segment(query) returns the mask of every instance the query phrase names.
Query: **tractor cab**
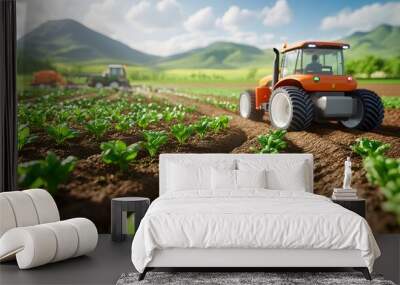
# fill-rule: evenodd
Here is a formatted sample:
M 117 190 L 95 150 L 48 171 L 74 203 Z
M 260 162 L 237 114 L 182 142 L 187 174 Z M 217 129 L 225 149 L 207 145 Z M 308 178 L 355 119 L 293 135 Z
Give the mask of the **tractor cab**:
M 107 70 L 103 73 L 104 75 L 104 76 L 120 78 L 124 78 L 126 77 L 126 73 L 125 68 L 123 65 L 119 65 L 113 64 L 114 65 L 109 65 Z
M 283 78 L 290 75 L 295 74 L 331 75 L 343 76 L 344 73 L 343 47 L 349 48 L 347 45 L 339 46 L 320 46 L 318 47 L 314 44 L 306 44 L 294 49 L 288 50 L 283 52 L 281 63 L 280 78 Z
M 313 121 L 336 120 L 346 127 L 370 130 L 379 127 L 383 119 L 383 106 L 379 97 L 374 92 L 367 90 L 358 90 L 356 80 L 351 76 L 345 75 L 344 50 L 351 48 L 347 44 L 336 42 L 307 41 L 289 45 L 285 44 L 281 51 L 273 49 L 275 56 L 273 74 L 262 78 L 256 88 L 241 94 L 239 109 L 242 117 L 260 120 L 265 112 L 268 112 L 272 126 L 280 129 L 301 130 L 308 128 Z

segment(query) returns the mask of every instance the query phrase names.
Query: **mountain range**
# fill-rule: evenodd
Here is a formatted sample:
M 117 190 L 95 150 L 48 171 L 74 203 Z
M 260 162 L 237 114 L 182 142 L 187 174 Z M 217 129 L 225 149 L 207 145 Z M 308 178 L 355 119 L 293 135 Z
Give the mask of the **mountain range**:
M 202 48 L 198 48 L 182 53 L 166 57 L 162 57 L 149 54 L 136 50 L 122 43 L 89 28 L 73 19 L 47 21 L 18 40 L 17 44 L 19 52 L 28 57 L 49 59 L 56 62 L 67 63 L 96 63 L 100 64 L 113 63 L 121 63 L 163 68 L 167 69 L 174 68 L 231 68 L 264 66 L 272 61 L 273 55 L 271 49 L 263 50 L 253 46 L 228 42 L 216 42 Z M 400 27 L 385 25 L 381 25 L 368 32 L 357 32 L 340 40 L 350 44 L 351 48 L 348 52 L 347 57 L 352 59 L 359 58 L 370 54 L 382 57 L 400 56 Z
M 146 64 L 157 61 L 159 57 L 135 50 L 124 44 L 100 33 L 93 30 L 74 20 L 68 19 L 63 20 L 54 20 L 48 21 L 39 26 L 21 38 L 17 42 L 17 49 L 26 56 L 36 58 L 49 58 L 55 61 L 62 62 L 85 62 L 89 61 L 125 63 Z
M 348 52 L 350 58 L 359 58 L 363 57 L 367 55 L 374 55 L 385 58 L 391 57 L 400 56 L 400 26 L 381 25 L 368 32 L 356 32 L 349 36 L 344 38 L 343 41 L 348 43 L 351 47 Z

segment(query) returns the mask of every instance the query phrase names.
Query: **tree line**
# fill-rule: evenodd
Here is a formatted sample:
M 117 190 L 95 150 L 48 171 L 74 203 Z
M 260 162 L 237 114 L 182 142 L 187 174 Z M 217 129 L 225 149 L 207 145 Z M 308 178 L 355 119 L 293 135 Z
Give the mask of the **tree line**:
M 345 63 L 345 73 L 357 77 L 364 77 L 371 78 L 372 75 L 377 72 L 384 72 L 384 77 L 391 78 L 400 78 L 400 56 L 389 58 L 382 58 L 370 55 L 360 59 L 350 60 Z M 20 53 L 17 56 L 17 72 L 20 74 L 31 74 L 37 71 L 44 70 L 56 70 L 68 76 L 79 76 L 82 72 L 82 65 L 74 65 L 68 68 L 57 68 L 53 61 L 48 58 L 44 58 L 40 59 L 35 57 L 26 56 Z M 130 71 L 130 79 L 134 80 L 145 79 L 150 79 L 157 80 L 164 79 L 165 75 L 164 73 L 155 71 L 149 71 L 145 72 L 137 70 L 139 71 Z M 258 68 L 251 68 L 246 75 L 246 79 L 254 79 L 258 74 Z M 196 74 L 190 74 L 191 79 L 210 79 L 208 76 L 200 72 Z M 223 75 L 222 77 L 217 79 L 223 79 Z
M 395 57 L 386 59 L 370 55 L 363 58 L 354 60 L 347 61 L 345 65 L 345 73 L 351 75 L 358 77 L 360 76 L 363 77 L 371 78 L 372 75 L 377 72 L 383 72 L 385 75 L 385 77 L 394 78 L 400 78 L 400 56 Z

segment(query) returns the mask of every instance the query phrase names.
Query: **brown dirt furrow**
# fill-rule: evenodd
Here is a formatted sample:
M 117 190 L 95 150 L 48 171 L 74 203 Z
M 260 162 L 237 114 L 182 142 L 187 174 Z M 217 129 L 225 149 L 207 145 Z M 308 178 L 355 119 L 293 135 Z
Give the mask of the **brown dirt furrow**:
M 399 89 L 400 84 L 398 83 L 389 84 L 375 83 L 366 83 L 360 82 L 358 88 L 362 88 L 371 90 L 375 92 L 380 96 L 400 96 Z
M 367 180 L 362 165 L 362 160 L 351 152 L 350 146 L 358 137 L 366 137 L 375 139 L 389 143 L 393 146 L 387 154 L 394 157 L 400 157 L 400 141 L 399 137 L 400 129 L 395 121 L 388 121 L 396 124 L 388 126 L 386 118 L 384 124 L 380 130 L 373 132 L 364 132 L 356 130 L 349 130 L 342 127 L 336 123 L 314 124 L 309 130 L 298 132 L 289 132 L 286 136 L 289 146 L 286 152 L 291 152 L 312 153 L 314 157 L 314 189 L 315 193 L 327 196 L 330 196 L 334 187 L 340 187 L 343 179 L 343 165 L 344 161 L 348 156 L 352 157 L 353 163 L 353 187 L 358 189 L 358 195 L 363 198 L 367 199 L 367 218 L 371 226 L 375 232 L 396 232 L 400 231 L 399 226 L 396 226 L 396 221 L 394 216 L 388 213 L 384 212 L 381 205 L 384 198 L 376 187 L 372 187 Z M 257 147 L 256 135 L 267 133 L 270 126 L 266 115 L 263 122 L 256 122 L 244 119 L 238 115 L 218 108 L 213 106 L 170 94 L 155 94 L 155 96 L 186 105 L 196 106 L 198 112 L 208 115 L 219 115 L 224 114 L 232 116 L 230 126 L 241 129 L 246 135 L 247 139 L 243 144 L 232 151 L 234 153 L 251 152 L 250 147 Z M 389 116 L 398 115 L 396 111 L 391 111 Z

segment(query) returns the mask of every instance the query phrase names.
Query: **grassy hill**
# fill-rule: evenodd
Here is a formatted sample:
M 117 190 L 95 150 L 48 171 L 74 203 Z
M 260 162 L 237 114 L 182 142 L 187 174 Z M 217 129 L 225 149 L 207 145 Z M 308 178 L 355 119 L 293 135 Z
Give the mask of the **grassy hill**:
M 342 41 L 349 43 L 351 47 L 347 54 L 348 58 L 355 59 L 361 58 L 367 55 L 373 55 L 379 57 L 388 58 L 398 56 L 400 56 L 400 27 L 396 26 L 385 25 L 381 25 L 368 32 L 357 32 L 349 36 L 342 39 Z
M 273 58 L 272 52 L 262 50 L 252 46 L 227 42 L 216 42 L 204 48 L 199 48 L 183 53 L 175 55 L 162 59 L 158 62 L 157 66 L 168 69 L 175 68 L 214 68 L 218 69 L 235 68 L 250 67 L 248 66 L 260 67 L 270 63 Z
M 262 50 L 252 46 L 225 42 L 216 42 L 206 47 L 193 50 L 161 59 L 156 66 L 167 69 L 194 68 L 204 69 L 209 68 L 220 69 L 258 67 L 266 67 L 272 65 L 274 56 L 270 49 Z M 361 58 L 367 55 L 372 55 L 385 58 L 400 56 L 400 27 L 385 25 L 381 25 L 368 32 L 358 32 L 339 40 L 349 43 L 351 46 L 350 50 L 346 51 L 346 58 L 349 60 Z
M 74 20 L 67 19 L 65 20 L 55 20 L 46 22 L 35 29 L 18 40 L 17 46 L 19 54 L 23 54 L 24 56 L 38 59 L 43 58 L 48 58 L 54 61 L 78 63 L 84 62 L 103 63 L 108 63 L 112 62 L 117 63 L 148 64 L 159 59 L 159 57 L 151 55 L 135 50 L 120 42 L 112 39 L 85 26 Z

